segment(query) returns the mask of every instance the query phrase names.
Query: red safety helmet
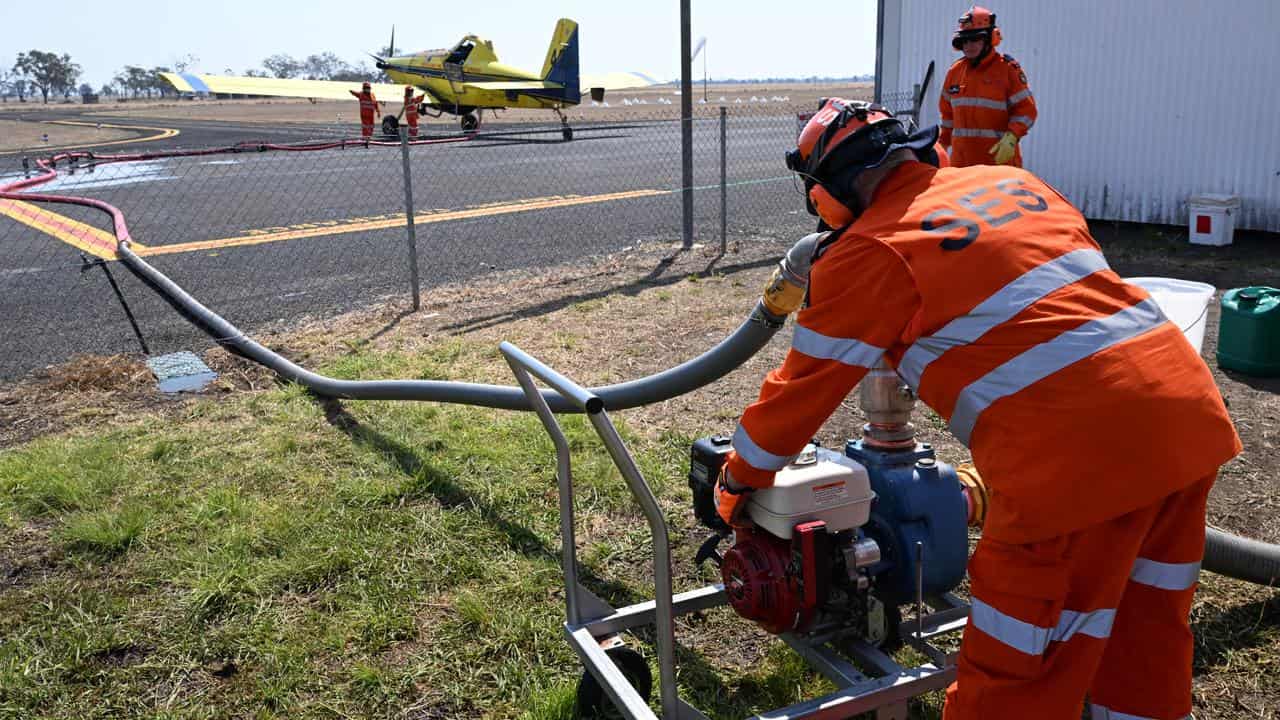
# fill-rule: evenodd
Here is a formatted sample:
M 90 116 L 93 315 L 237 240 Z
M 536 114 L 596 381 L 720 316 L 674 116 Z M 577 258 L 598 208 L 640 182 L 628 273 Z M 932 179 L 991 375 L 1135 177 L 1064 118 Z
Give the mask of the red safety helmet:
M 880 166 L 894 150 L 911 149 L 921 161 L 938 164 L 933 148 L 937 141 L 938 129 L 932 126 L 909 135 L 904 125 L 880 104 L 831 98 L 822 100 L 819 111 L 813 115 L 802 130 L 795 149 L 785 155 L 787 169 L 801 174 L 805 185 L 807 208 L 810 213 L 819 216 L 829 227 L 836 228 L 851 224 L 860 211 L 853 187 L 855 179 L 862 171 Z
M 971 6 L 970 10 L 959 18 L 957 29 L 953 35 L 952 44 L 954 49 L 961 50 L 965 41 L 974 38 L 986 38 L 992 48 L 999 45 L 1001 40 L 1001 34 L 996 24 L 996 15 L 991 10 L 978 6 Z
M 370 90 L 371 86 L 370 82 L 366 81 L 362 83 L 362 89 L 365 90 Z
M 411 86 L 405 86 L 404 90 L 404 94 L 407 95 L 412 95 L 415 89 Z

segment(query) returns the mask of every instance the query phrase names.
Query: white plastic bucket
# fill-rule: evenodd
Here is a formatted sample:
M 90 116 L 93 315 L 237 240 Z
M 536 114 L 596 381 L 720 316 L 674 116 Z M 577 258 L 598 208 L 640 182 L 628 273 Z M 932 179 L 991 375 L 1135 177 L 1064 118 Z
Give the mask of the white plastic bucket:
M 1205 331 L 1208 306 L 1216 291 L 1214 286 L 1204 283 L 1170 278 L 1152 277 L 1124 278 L 1128 282 L 1146 289 L 1172 323 L 1178 326 L 1197 352 L 1201 352 Z
M 1236 214 L 1241 206 L 1239 196 L 1220 194 L 1206 194 L 1192 197 L 1188 200 L 1189 218 L 1189 241 L 1193 244 L 1216 246 L 1224 246 L 1232 244 Z

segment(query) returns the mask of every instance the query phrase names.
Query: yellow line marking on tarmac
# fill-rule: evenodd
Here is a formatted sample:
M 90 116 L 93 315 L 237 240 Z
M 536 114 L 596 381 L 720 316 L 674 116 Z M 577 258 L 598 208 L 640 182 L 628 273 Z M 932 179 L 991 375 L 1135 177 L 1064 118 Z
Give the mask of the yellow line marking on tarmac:
M 31 203 L 0 198 L 0 213 L 60 240 L 82 251 L 100 258 L 110 260 L 118 259 L 115 251 L 117 243 L 113 233 L 43 209 Z M 144 247 L 132 242 L 132 248 Z
M 393 228 L 406 226 L 408 220 L 402 215 L 388 215 L 342 221 L 335 220 L 250 231 L 243 236 L 159 246 L 147 246 L 131 240 L 131 249 L 140 256 L 162 255 L 256 245 L 283 241 Z M 110 260 L 116 260 L 116 236 L 112 233 L 41 208 L 28 202 L 0 199 L 0 215 L 5 215 L 97 257 Z M 669 194 L 670 191 L 647 189 L 588 196 L 559 196 L 527 199 L 502 203 L 492 203 L 460 210 L 431 210 L 415 214 L 415 225 L 469 219 L 534 210 L 548 209 Z
M 305 224 L 298 227 L 276 229 L 229 238 L 150 247 L 143 249 L 133 248 L 138 255 L 161 255 L 255 245 L 281 241 L 401 227 L 407 226 L 405 216 L 384 216 L 376 219 L 358 219 L 354 221 L 328 221 Z M 512 213 L 663 195 L 669 191 L 649 189 L 588 196 L 567 196 L 529 199 L 506 203 L 493 204 L 461 210 L 436 210 L 417 213 L 414 218 L 415 225 L 470 219 Z
M 147 130 L 154 131 L 158 134 L 142 137 L 100 142 L 49 147 L 38 146 L 19 151 L 46 150 L 67 150 L 154 141 L 173 137 L 180 134 L 180 130 L 173 128 L 142 126 L 123 125 L 64 120 L 42 121 L 51 124 L 56 124 L 95 127 L 100 126 L 106 128 L 133 130 Z

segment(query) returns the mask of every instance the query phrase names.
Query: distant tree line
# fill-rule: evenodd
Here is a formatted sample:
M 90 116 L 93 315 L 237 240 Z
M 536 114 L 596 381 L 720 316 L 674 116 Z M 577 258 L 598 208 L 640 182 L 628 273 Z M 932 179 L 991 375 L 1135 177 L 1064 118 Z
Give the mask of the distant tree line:
M 84 71 L 69 55 L 36 50 L 19 53 L 11 68 L 0 67 L 0 101 L 8 102 L 11 97 L 23 103 L 38 96 L 47 104 L 50 96 L 68 98 L 75 93 L 83 95 L 93 94 L 93 88 L 86 83 L 79 83 Z M 264 59 L 260 68 L 248 68 L 241 75 L 253 77 L 295 78 L 356 82 L 369 81 L 387 81 L 385 74 L 364 62 L 352 66 L 330 51 L 298 60 L 286 54 L 276 54 Z M 159 75 L 163 72 L 185 72 L 199 63 L 198 57 L 188 54 L 169 66 L 144 67 L 128 64 L 115 74 L 111 81 L 100 88 L 98 94 L 110 96 L 149 97 L 176 95 L 174 88 Z M 237 75 L 233 69 L 225 68 L 224 75 Z M 382 48 L 382 54 L 388 54 L 388 48 Z
M 379 81 L 385 79 L 383 73 L 370 67 L 365 61 L 353 66 L 331 52 L 314 54 L 300 60 L 286 54 L 277 54 L 264 59 L 261 64 L 264 71 L 246 70 L 245 75 L 286 79 L 295 78 L 314 80 L 357 81 Z
M 39 94 L 46 104 L 50 95 L 61 95 L 65 98 L 77 91 L 77 83 L 82 74 L 82 68 L 71 60 L 70 55 L 33 50 L 18 53 L 16 61 L 10 69 L 0 69 L 0 95 L 6 102 L 9 96 L 17 96 L 20 102 Z

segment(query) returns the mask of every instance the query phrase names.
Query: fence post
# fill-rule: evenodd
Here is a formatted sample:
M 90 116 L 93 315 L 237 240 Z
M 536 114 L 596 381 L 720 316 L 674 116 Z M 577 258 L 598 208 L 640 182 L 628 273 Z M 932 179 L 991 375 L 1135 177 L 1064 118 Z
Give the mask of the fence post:
M 414 203 L 412 191 L 411 170 L 409 157 L 408 130 L 406 126 L 400 126 L 399 131 L 403 170 L 403 182 L 405 194 L 405 202 L 407 226 L 407 237 L 408 241 L 414 311 L 420 310 L 420 286 L 417 253 Z
M 725 254 L 727 246 L 727 154 L 726 146 L 727 132 L 727 108 L 723 105 L 719 107 L 720 121 L 720 210 L 721 240 L 720 255 Z
M 681 28 L 681 132 L 682 158 L 682 247 L 687 250 L 692 247 L 694 231 L 693 150 L 693 129 L 691 79 L 691 0 L 680 0 Z

